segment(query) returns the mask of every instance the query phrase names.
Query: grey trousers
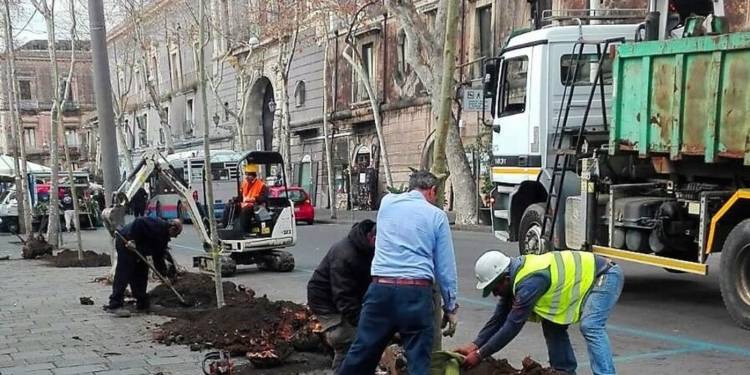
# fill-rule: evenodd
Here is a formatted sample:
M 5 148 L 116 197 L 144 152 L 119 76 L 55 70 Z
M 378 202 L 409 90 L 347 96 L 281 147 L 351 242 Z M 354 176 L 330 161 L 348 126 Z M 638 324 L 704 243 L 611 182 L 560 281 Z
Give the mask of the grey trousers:
M 341 323 L 331 327 L 323 333 L 327 342 L 334 350 L 334 357 L 332 367 L 334 374 L 338 374 L 338 371 L 351 345 L 354 341 L 357 333 L 357 329 L 347 322 L 342 319 Z

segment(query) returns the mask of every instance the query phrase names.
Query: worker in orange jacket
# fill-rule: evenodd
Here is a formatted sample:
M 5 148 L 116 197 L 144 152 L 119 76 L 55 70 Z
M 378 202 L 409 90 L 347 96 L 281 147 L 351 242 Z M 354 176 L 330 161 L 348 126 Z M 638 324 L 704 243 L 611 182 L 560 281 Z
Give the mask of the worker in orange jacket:
M 258 178 L 258 166 L 255 164 L 247 164 L 244 168 L 245 179 L 242 184 L 240 190 L 241 195 L 226 207 L 222 216 L 222 226 L 227 227 L 230 215 L 230 207 L 235 206 L 235 212 L 240 211 L 240 216 L 243 230 L 247 230 L 250 223 L 258 206 L 267 204 L 269 196 L 269 190 L 263 181 Z

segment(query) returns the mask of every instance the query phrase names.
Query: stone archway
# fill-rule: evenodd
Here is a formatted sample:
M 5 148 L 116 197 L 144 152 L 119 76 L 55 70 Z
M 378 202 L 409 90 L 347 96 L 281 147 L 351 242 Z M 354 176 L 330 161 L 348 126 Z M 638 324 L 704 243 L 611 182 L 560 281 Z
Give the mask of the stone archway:
M 244 125 L 245 142 L 242 142 L 251 150 L 272 150 L 274 134 L 274 112 L 271 107 L 270 102 L 276 104 L 274 97 L 274 88 L 269 78 L 262 76 L 254 83 L 249 95 L 248 109 Z

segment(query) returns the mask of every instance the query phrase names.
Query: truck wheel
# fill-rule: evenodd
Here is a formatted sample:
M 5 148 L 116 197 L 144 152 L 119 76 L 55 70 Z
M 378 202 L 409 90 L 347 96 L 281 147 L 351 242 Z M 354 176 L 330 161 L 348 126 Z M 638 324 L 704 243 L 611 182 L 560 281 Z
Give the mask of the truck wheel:
M 17 220 L 13 219 L 6 219 L 5 222 L 5 226 L 9 233 L 18 234 L 19 232 L 19 225 Z
M 746 219 L 735 226 L 729 234 L 722 249 L 721 258 L 721 269 L 720 284 L 723 301 L 731 317 L 744 329 L 750 329 L 750 219 Z
M 525 211 L 520 221 L 518 234 L 519 244 L 519 255 L 534 254 L 542 254 L 549 251 L 549 244 L 541 249 L 541 237 L 542 223 L 544 215 L 544 204 L 540 203 L 536 203 L 529 206 Z

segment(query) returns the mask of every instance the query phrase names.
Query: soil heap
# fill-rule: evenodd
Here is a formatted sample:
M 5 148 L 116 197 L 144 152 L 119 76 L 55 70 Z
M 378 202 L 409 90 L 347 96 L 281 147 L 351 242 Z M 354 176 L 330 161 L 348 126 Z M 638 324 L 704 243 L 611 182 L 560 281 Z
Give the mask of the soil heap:
M 47 242 L 43 235 L 39 234 L 39 235 L 33 237 L 24 243 L 22 250 L 22 257 L 25 259 L 35 259 L 35 258 L 47 255 L 51 256 L 53 252 L 53 246 Z
M 63 249 L 54 256 L 50 256 L 48 255 L 43 257 L 51 266 L 59 268 L 80 267 L 88 268 L 91 267 L 107 267 L 111 266 L 111 259 L 109 255 L 95 252 L 90 250 L 84 251 L 83 256 L 83 260 L 78 260 L 78 252 L 68 249 Z
M 270 301 L 266 296 L 256 297 L 254 291 L 230 282 L 223 283 L 226 308 L 216 309 L 215 287 L 213 279 L 206 275 L 187 273 L 178 279 L 173 285 L 192 307 L 181 307 L 179 300 L 169 288 L 160 284 L 149 293 L 152 303 L 164 307 L 158 314 L 177 318 L 162 325 L 155 333 L 155 341 L 167 344 L 173 343 L 190 345 L 192 350 L 200 350 L 206 348 L 217 348 L 229 351 L 234 356 L 242 355 L 248 358 L 257 367 L 271 367 L 281 365 L 294 351 L 303 352 L 323 352 L 327 350 L 316 330 L 318 324 L 309 310 L 304 306 L 286 301 Z

